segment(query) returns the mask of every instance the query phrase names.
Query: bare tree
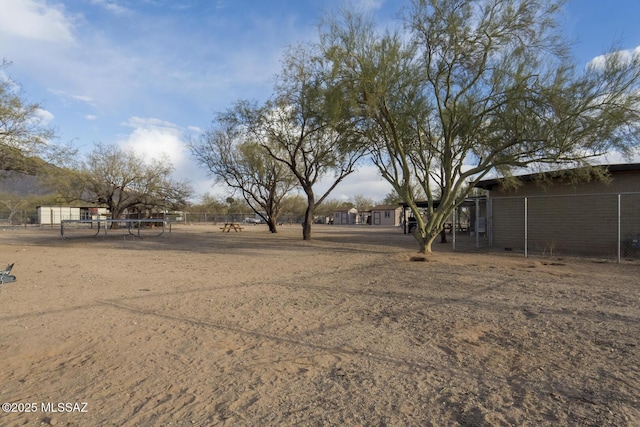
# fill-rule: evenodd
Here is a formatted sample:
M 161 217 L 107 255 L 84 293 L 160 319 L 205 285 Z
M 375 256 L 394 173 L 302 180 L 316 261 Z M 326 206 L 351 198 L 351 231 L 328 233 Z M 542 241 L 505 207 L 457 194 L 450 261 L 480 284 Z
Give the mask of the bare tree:
M 0 193 L 0 203 L 6 207 L 9 211 L 8 224 L 14 224 L 16 214 L 20 213 L 28 204 L 28 199 L 24 196 L 20 196 L 15 194 L 7 193 Z
M 264 147 L 272 158 L 287 166 L 296 178 L 307 199 L 307 206 L 302 226 L 303 240 L 310 240 L 314 211 L 345 177 L 354 172 L 357 164 L 364 154 L 358 127 L 358 117 L 353 115 L 349 103 L 344 100 L 345 93 L 340 81 L 332 78 L 327 62 L 321 56 L 313 55 L 313 47 L 290 49 L 284 57 L 282 73 L 278 77 L 275 97 L 261 108 L 238 109 L 242 122 L 253 134 L 257 143 Z M 328 176 L 332 177 L 328 189 L 318 196 L 315 192 L 315 185 Z
M 298 194 L 294 193 L 289 195 L 284 199 L 283 204 L 283 213 L 282 215 L 289 224 L 298 223 L 305 218 L 305 214 L 307 209 L 307 201 L 305 196 Z
M 365 211 L 369 210 L 373 207 L 375 202 L 370 198 L 364 196 L 360 194 L 353 196 L 354 204 L 355 208 L 359 211 Z
M 47 124 L 47 114 L 38 103 L 32 103 L 27 100 L 16 82 L 7 77 L 2 70 L 10 64 L 6 61 L 2 61 L 0 65 L 0 170 L 13 171 L 34 175 L 49 162 L 56 163 L 67 158 L 76 152 L 69 146 L 54 145 L 53 140 L 56 136 L 54 129 Z
M 611 52 L 581 72 L 574 64 L 558 26 L 558 14 L 563 3 L 550 0 L 413 0 L 405 20 L 408 33 L 377 30 L 372 21 L 360 15 L 346 13 L 343 21 L 331 20 L 322 37 L 324 52 L 333 63 L 335 72 L 351 86 L 351 99 L 358 104 L 361 115 L 367 118 L 371 154 L 382 175 L 411 208 L 418 222 L 415 234 L 422 253 L 431 251 L 431 245 L 454 210 L 472 190 L 473 185 L 492 171 L 509 177 L 520 168 L 562 164 L 576 166 L 588 164 L 590 159 L 612 150 L 626 152 L 639 145 L 640 55 Z M 428 199 L 425 221 L 419 211 L 411 187 L 411 180 L 417 180 Z
M 249 207 L 267 223 L 270 231 L 275 234 L 277 230 L 278 219 L 283 209 L 283 200 L 286 196 L 295 186 L 297 181 L 286 166 L 272 158 L 260 145 L 252 141 L 247 133 L 239 126 L 234 118 L 236 114 L 220 114 L 214 123 L 214 127 L 203 135 L 200 141 L 190 145 L 192 153 L 199 163 L 207 168 L 216 179 L 225 183 L 233 189 L 239 191 Z
M 196 203 L 189 206 L 189 212 L 192 213 L 206 214 L 209 213 L 218 214 L 222 214 L 226 213 L 227 207 L 223 201 L 207 192 L 202 195 L 201 196 L 199 203 Z
M 179 209 L 185 206 L 192 191 L 187 183 L 174 181 L 170 178 L 172 167 L 168 159 L 145 161 L 145 159 L 131 151 L 124 151 L 113 145 L 98 144 L 94 150 L 88 155 L 82 170 L 83 184 L 82 191 L 79 196 L 83 201 L 107 206 L 113 218 L 121 218 L 126 211 L 147 212 Z

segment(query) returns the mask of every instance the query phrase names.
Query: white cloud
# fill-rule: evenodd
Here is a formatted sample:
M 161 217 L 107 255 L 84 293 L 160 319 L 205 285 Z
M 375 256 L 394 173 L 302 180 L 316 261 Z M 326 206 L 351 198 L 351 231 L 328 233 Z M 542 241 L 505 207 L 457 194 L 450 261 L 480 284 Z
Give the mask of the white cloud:
M 126 7 L 122 6 L 115 1 L 109 0 L 91 0 L 91 4 L 99 6 L 106 10 L 115 14 L 122 14 L 130 12 Z
M 84 102 L 89 104 L 93 104 L 93 100 L 90 96 L 78 95 L 71 95 L 71 99 L 72 98 L 78 101 Z
M 356 195 L 361 195 L 371 199 L 375 202 L 381 202 L 392 190 L 391 185 L 381 177 L 377 167 L 373 165 L 363 165 L 355 172 L 343 180 L 332 192 L 328 197 L 330 199 L 337 199 L 345 201 L 353 201 Z M 320 182 L 315 190 L 316 194 L 320 194 L 327 190 L 333 181 L 332 176 L 328 176 Z
M 96 105 L 93 98 L 89 96 L 85 95 L 75 95 L 64 92 L 66 91 L 50 89 L 49 92 L 54 94 L 62 98 L 68 99 L 74 101 L 85 103 L 93 107 L 97 106 Z
M 592 59 L 587 65 L 587 69 L 592 69 L 599 70 L 604 68 L 608 59 L 612 58 L 614 56 L 620 61 L 626 65 L 634 59 L 640 56 L 640 45 L 634 49 L 621 50 L 600 55 Z
M 206 171 L 198 165 L 190 156 L 184 132 L 174 123 L 155 118 L 143 118 L 133 116 L 122 124 L 133 129 L 130 133 L 118 141 L 118 145 L 125 150 L 132 150 L 145 159 L 162 160 L 164 155 L 170 160 L 174 171 L 172 175 L 177 180 L 190 182 L 197 196 L 207 192 L 212 192 L 213 182 L 207 175 Z
M 36 116 L 41 125 L 47 126 L 48 125 L 54 120 L 55 116 L 50 112 L 41 108 L 38 108 L 35 113 Z
M 185 144 L 182 140 L 182 134 L 179 128 L 173 123 L 154 118 L 148 118 L 132 117 L 122 124 L 132 128 L 134 130 L 124 139 L 117 143 L 124 149 L 128 149 L 132 150 L 146 159 L 152 159 L 159 160 L 165 155 L 169 157 L 174 167 L 182 164 L 186 161 L 185 150 Z
M 41 0 L 0 0 L 0 34 L 32 40 L 51 42 L 70 42 L 74 41 L 73 30 L 73 19 L 66 15 L 63 5 L 53 5 Z
M 97 119 L 97 116 L 90 114 L 89 114 L 85 116 L 85 119 L 91 121 L 93 121 Z
M 598 157 L 594 159 L 593 164 L 617 164 L 632 163 L 636 163 L 640 162 L 640 148 L 634 150 L 628 155 L 626 155 L 616 151 L 613 151 L 606 154 Z
M 358 3 L 363 8 L 366 10 L 377 10 L 382 8 L 384 4 L 385 0 L 359 0 Z
M 123 125 L 137 129 L 141 128 L 148 129 L 166 128 L 167 129 L 178 129 L 177 125 L 171 122 L 155 118 L 143 118 L 135 116 L 131 116 L 127 121 L 123 123 Z

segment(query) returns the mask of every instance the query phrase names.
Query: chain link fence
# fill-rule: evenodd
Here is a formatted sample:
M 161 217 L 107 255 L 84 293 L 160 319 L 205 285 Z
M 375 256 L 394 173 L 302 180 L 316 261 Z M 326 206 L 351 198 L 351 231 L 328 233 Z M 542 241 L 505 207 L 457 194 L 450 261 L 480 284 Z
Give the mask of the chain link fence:
M 619 261 L 625 259 L 640 260 L 640 192 L 611 194 L 550 195 L 544 196 L 478 198 L 467 202 L 458 208 L 452 216 L 443 237 L 453 249 L 461 251 L 487 247 L 496 250 L 518 253 L 528 256 L 559 257 L 566 256 L 578 256 Z M 166 215 L 170 222 L 189 224 L 215 224 L 231 222 L 243 222 L 246 218 L 257 219 L 254 212 L 230 213 L 185 212 Z M 35 226 L 48 226 L 39 224 L 37 210 L 16 210 L 0 209 L 0 227 Z M 278 221 L 282 223 L 300 223 L 303 217 L 292 214 L 283 214 Z
M 186 212 L 175 215 L 169 215 L 171 221 L 176 222 L 195 225 L 199 225 L 225 223 L 238 223 L 243 222 L 247 219 L 256 220 L 263 220 L 253 212 L 237 213 L 229 213 L 225 214 L 217 213 L 194 213 Z M 285 213 L 279 216 L 278 221 L 280 223 L 301 223 L 304 219 L 302 215 L 290 214 Z
M 446 227 L 451 240 L 452 249 L 460 251 L 471 250 L 489 246 L 489 236 L 487 230 L 488 206 L 486 198 L 482 197 L 468 199 L 459 207 L 454 212 L 452 216 L 451 221 Z
M 7 209 L 0 209 L 0 227 L 33 225 L 36 226 L 53 226 L 58 227 L 61 220 L 72 220 L 87 219 L 91 216 L 85 218 L 80 214 L 68 212 L 69 208 L 63 207 L 57 207 L 47 211 L 47 216 L 43 223 L 40 223 L 37 209 L 32 209 L 12 211 Z M 172 222 L 197 225 L 227 223 L 233 222 L 236 223 L 244 222 L 246 219 L 257 220 L 261 219 L 253 212 L 219 213 L 215 212 L 175 212 L 166 214 L 154 214 L 150 216 L 154 218 L 163 217 Z M 303 216 L 298 214 L 283 213 L 278 220 L 281 223 L 301 223 L 303 220 Z M 135 214 L 123 216 L 126 219 L 142 219 L 143 215 Z
M 22 226 L 30 224 L 35 224 L 37 221 L 37 211 L 26 210 L 22 209 L 18 210 L 0 209 L 0 227 L 18 226 Z
M 576 256 L 591 257 L 619 261 L 623 259 L 640 257 L 640 193 L 621 193 L 617 194 L 590 194 L 492 198 L 488 200 L 488 212 L 487 233 L 489 246 L 507 251 L 519 252 L 527 256 L 531 255 L 544 256 Z

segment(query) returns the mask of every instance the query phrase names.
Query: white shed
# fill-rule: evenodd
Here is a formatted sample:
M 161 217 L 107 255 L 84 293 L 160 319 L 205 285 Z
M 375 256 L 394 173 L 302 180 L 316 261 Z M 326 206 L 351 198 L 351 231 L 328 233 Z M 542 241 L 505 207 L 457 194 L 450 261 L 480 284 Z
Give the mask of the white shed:
M 38 224 L 43 225 L 55 225 L 60 224 L 62 220 L 98 219 L 107 217 L 109 212 L 107 208 L 85 207 L 55 206 L 41 206 L 37 208 Z

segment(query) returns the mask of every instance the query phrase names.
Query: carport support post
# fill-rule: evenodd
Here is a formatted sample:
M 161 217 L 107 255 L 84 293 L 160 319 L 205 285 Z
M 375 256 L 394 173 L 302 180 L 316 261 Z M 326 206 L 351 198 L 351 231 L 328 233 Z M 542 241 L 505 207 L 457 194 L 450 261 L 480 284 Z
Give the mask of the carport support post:
M 525 258 L 528 258 L 528 198 L 524 196 L 524 254 Z
M 474 228 L 475 234 L 476 248 L 480 248 L 479 237 L 479 231 L 478 233 L 479 227 L 479 200 L 477 197 L 475 200 L 475 221 Z
M 617 194 L 617 205 L 618 203 L 617 210 L 617 263 L 621 263 L 621 194 Z
M 407 232 L 407 222 L 406 207 L 403 203 L 403 214 L 402 212 L 403 220 L 403 232 L 406 236 Z M 335 224 L 335 220 L 334 218 L 334 222 Z

